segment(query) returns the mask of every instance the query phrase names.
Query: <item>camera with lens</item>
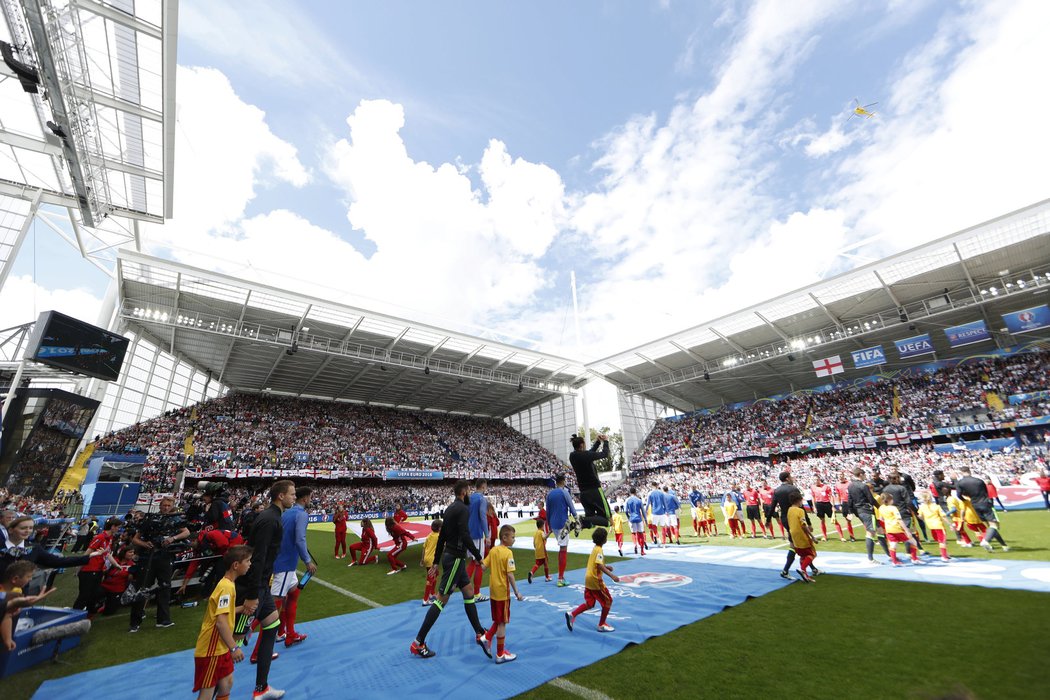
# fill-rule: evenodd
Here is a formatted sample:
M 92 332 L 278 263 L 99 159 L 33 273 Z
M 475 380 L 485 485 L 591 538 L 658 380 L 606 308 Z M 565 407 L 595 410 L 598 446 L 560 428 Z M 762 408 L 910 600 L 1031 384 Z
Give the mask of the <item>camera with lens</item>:
M 227 484 L 224 482 L 208 481 L 198 481 L 197 488 L 200 494 L 209 495 L 214 499 L 228 501 L 229 497 L 227 491 Z

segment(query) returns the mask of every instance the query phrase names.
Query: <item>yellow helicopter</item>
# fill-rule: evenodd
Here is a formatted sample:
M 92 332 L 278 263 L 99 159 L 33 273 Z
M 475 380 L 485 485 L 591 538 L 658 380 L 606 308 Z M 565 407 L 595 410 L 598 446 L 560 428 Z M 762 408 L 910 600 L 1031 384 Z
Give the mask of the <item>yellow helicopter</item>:
M 854 98 L 854 103 L 855 105 L 847 121 L 848 121 L 854 117 L 868 118 L 869 119 L 875 116 L 876 112 L 870 110 L 870 108 L 878 104 L 878 102 L 862 105 L 860 104 L 858 99 Z

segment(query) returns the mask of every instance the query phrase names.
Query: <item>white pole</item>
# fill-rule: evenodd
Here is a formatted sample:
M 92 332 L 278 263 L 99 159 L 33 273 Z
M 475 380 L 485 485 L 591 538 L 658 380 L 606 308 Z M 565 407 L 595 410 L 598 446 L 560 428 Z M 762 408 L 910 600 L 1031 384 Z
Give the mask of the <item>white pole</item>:
M 574 320 L 577 350 L 578 356 L 582 356 L 582 343 L 581 336 L 575 270 L 570 271 L 570 278 L 574 316 Z M 591 441 L 587 393 L 587 385 L 582 386 L 582 403 L 584 430 L 583 436 L 588 445 Z
M 23 358 L 19 364 L 3 403 L 2 410 L 0 413 L 0 439 L 2 439 L 2 421 L 6 420 L 10 406 L 14 398 L 20 384 L 24 368 L 27 361 Z

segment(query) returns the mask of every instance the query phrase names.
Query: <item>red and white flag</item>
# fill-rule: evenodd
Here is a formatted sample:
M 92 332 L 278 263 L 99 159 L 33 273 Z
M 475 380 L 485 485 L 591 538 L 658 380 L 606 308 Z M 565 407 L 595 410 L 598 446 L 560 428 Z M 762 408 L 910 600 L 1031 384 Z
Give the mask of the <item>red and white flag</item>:
M 817 377 L 829 376 L 844 372 L 844 365 L 839 356 L 837 355 L 812 362 Z

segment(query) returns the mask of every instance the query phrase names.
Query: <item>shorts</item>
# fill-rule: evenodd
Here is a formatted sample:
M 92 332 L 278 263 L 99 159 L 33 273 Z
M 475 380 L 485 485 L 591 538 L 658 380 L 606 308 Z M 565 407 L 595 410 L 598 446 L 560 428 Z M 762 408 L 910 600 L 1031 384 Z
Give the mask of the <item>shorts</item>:
M 998 520 L 990 501 L 987 505 L 973 506 L 974 511 L 983 523 L 998 523 Z
M 644 521 L 639 521 L 637 522 L 629 522 L 631 533 L 644 533 Z
M 806 557 L 816 557 L 817 555 L 815 548 L 811 547 L 804 548 L 794 547 L 794 551 L 799 558 Z
M 510 607 L 511 603 L 509 598 L 506 600 L 500 600 L 490 599 L 490 603 L 491 615 L 493 624 L 508 623 L 510 620 Z
M 652 525 L 656 527 L 666 527 L 668 524 L 668 520 L 667 515 L 663 514 L 652 514 Z
M 763 514 L 766 521 L 771 521 L 773 517 L 774 509 L 773 504 L 763 504 Z
M 467 573 L 467 558 L 447 553 L 443 553 L 441 561 L 442 576 L 440 581 L 439 592 L 442 596 L 451 594 L 453 588 L 462 589 L 471 584 L 471 580 Z
M 886 537 L 887 541 L 892 543 L 901 542 L 910 542 L 910 538 L 908 533 L 903 532 L 901 533 L 886 533 Z
M 930 529 L 929 532 L 932 538 L 939 544 L 944 544 L 946 541 L 946 537 L 944 529 Z
M 477 548 L 483 558 L 485 557 L 490 548 L 489 545 L 488 539 L 484 538 L 478 539 L 473 539 L 474 544 Z
M 562 529 L 554 533 L 555 540 L 559 547 L 561 548 L 567 547 L 570 537 L 570 531 L 566 529 Z
M 853 513 L 848 503 L 842 502 L 844 503 L 839 504 L 839 508 L 840 514 L 844 517 L 848 518 Z
M 600 590 L 584 589 L 585 602 L 592 607 L 596 604 L 600 605 L 604 609 L 610 607 L 612 603 L 611 593 L 603 586 Z
M 869 511 L 857 511 L 855 514 L 866 532 L 878 534 L 881 529 L 881 521 L 877 521 L 874 516 L 874 513 Z
M 583 506 L 585 517 L 594 518 L 604 518 L 607 526 L 612 514 L 606 496 L 601 488 L 587 488 L 580 491 L 580 501 Z
M 747 519 L 752 520 L 760 520 L 760 509 L 758 505 L 747 505 L 746 510 L 747 515 Z
M 832 504 L 829 502 L 815 502 L 815 513 L 818 518 L 829 518 L 833 517 L 833 513 Z
M 270 589 L 272 595 L 278 599 L 286 597 L 290 592 L 298 583 L 298 579 L 296 571 L 290 571 L 288 572 L 276 572 L 273 577 Z
M 227 652 L 219 656 L 194 657 L 195 668 L 193 692 L 198 692 L 202 689 L 215 687 L 219 681 L 234 673 L 234 665 L 231 652 Z

